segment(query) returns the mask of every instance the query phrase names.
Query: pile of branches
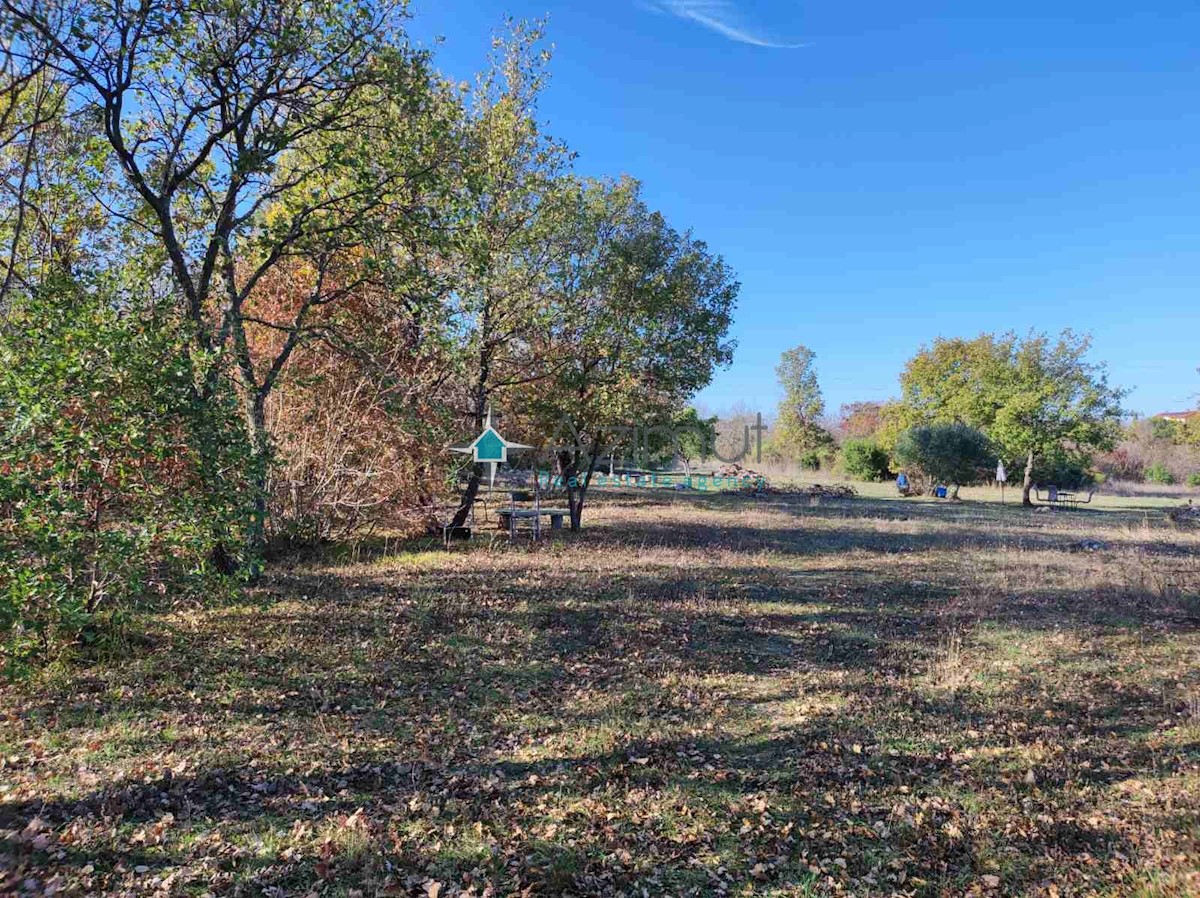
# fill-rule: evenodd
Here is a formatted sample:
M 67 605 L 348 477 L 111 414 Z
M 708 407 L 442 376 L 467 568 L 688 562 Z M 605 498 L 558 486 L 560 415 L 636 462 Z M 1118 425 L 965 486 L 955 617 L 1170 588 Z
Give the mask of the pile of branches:
M 1195 506 L 1190 499 L 1186 504 L 1170 510 L 1167 515 L 1171 521 L 1181 528 L 1200 529 L 1200 507 Z
M 741 491 L 757 497 L 766 496 L 795 496 L 822 499 L 852 499 L 858 496 L 856 489 L 848 485 L 823 485 L 819 484 L 803 485 L 776 485 L 761 477 L 747 481 L 741 486 Z
M 828 485 L 814 484 L 800 489 L 800 494 L 816 498 L 845 499 L 857 498 L 858 493 L 854 487 L 847 485 Z
M 765 480 L 766 478 L 762 475 L 737 463 L 731 463 L 725 465 L 717 470 L 713 476 L 723 478 L 749 480 Z

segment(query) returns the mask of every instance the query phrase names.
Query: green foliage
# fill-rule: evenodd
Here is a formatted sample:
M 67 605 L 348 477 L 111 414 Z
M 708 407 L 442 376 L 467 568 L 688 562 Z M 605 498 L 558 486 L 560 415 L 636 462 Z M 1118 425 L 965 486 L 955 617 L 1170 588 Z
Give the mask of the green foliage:
M 906 471 L 924 480 L 927 488 L 937 483 L 952 485 L 967 485 L 985 479 L 995 458 L 990 442 L 983 432 L 960 423 L 916 426 L 905 431 L 898 440 L 895 453 L 897 460 Z
M 802 469 L 812 471 L 820 470 L 824 456 L 820 451 L 814 449 L 805 451 L 801 453 L 797 460 Z
M 872 439 L 848 439 L 841 446 L 841 459 L 842 467 L 846 474 L 855 479 L 867 481 L 882 481 L 889 477 L 889 455 Z
M 1191 487 L 1200 487 L 1200 472 L 1193 472 L 1187 476 L 1186 481 L 1187 485 Z
M 19 34 L 23 57 L 41 60 L 62 86 L 62 108 L 89 133 L 62 132 L 91 150 L 38 161 L 48 170 L 77 155 L 102 174 L 97 185 L 71 177 L 69 206 L 104 211 L 108 233 L 120 236 L 99 260 L 111 275 L 134 259 L 152 269 L 151 282 L 171 281 L 152 309 L 130 308 L 129 313 L 157 317 L 166 305 L 189 326 L 174 350 L 196 368 L 194 401 L 221 404 L 232 394 L 242 401 L 242 426 L 253 449 L 252 475 L 242 486 L 253 494 L 245 535 L 254 552 L 264 544 L 271 443 L 266 408 L 298 345 L 317 335 L 335 343 L 328 313 L 319 324 L 312 319 L 353 294 L 386 289 L 417 318 L 444 298 L 430 283 L 431 256 L 449 230 L 442 217 L 451 195 L 463 195 L 460 93 L 429 70 L 427 53 L 413 49 L 401 29 L 403 2 L 308 2 L 304 0 L 243 0 L 237 3 L 182 3 L 149 0 L 103 8 L 85 3 L 72 13 L 29 2 L 7 4 L 5 24 Z M 295 280 L 288 301 L 263 318 L 254 307 L 269 275 L 284 267 Z M 58 239 L 60 220 L 44 222 Z M 72 216 L 99 231 L 81 211 Z M 105 240 L 78 240 L 90 249 Z M 236 394 L 220 382 L 236 379 Z M 10 180 L 26 183 L 25 170 Z
M 1083 454 L 1060 450 L 1039 459 L 1035 462 L 1033 473 L 1034 482 L 1069 489 L 1085 488 L 1097 482 L 1095 473 L 1091 469 L 1089 457 Z
M 1154 417 L 1149 420 L 1151 439 L 1176 443 L 1183 442 L 1184 426 L 1179 422 L 1160 417 Z
M 695 408 L 689 407 L 675 417 L 671 424 L 675 433 L 679 456 L 687 463 L 707 458 L 715 445 L 717 433 L 716 426 L 719 420 L 717 416 L 701 417 Z
M 639 183 L 626 177 L 618 181 L 564 180 L 554 201 L 554 263 L 546 278 L 545 320 L 539 331 L 540 356 L 524 366 L 527 373 L 547 364 L 553 374 L 529 384 L 521 405 L 531 410 L 531 429 L 550 444 L 562 445 L 561 423 L 568 420 L 583 445 L 556 454 L 561 480 L 585 485 L 568 493 L 573 528 L 577 526 L 589 475 L 596 461 L 612 449 L 614 429 L 673 421 L 698 390 L 708 384 L 715 370 L 731 361 L 734 343 L 727 337 L 739 286 L 727 264 L 691 234 L 679 232 L 641 200 Z M 712 437 L 712 424 L 684 412 L 685 420 L 703 429 L 688 438 L 694 452 L 701 436 Z
M 697 409 L 690 407 L 676 413 L 661 427 L 650 425 L 644 426 L 641 435 L 643 443 L 640 461 L 651 466 L 665 466 L 678 459 L 689 469 L 693 462 L 705 459 L 711 454 L 716 440 L 717 417 L 701 417 Z M 622 450 L 636 455 L 639 447 L 626 445 Z
M 775 452 L 798 459 L 802 466 L 811 469 L 819 467 L 820 457 L 832 448 L 833 436 L 819 423 L 824 411 L 824 402 L 814 366 L 815 354 L 807 346 L 800 345 L 783 353 L 776 372 L 784 394 L 779 406 L 772 442 Z
M 1182 436 L 1182 442 L 1186 445 L 1196 447 L 1200 447 L 1200 415 L 1193 415 L 1184 426 Z
M 72 645 L 101 638 L 100 620 L 116 617 L 145 600 L 169 592 L 175 600 L 201 587 L 216 540 L 245 515 L 237 471 L 244 462 L 229 402 L 197 405 L 190 388 L 192 372 L 178 348 L 179 335 L 167 326 L 146 325 L 118 314 L 97 288 L 84 289 L 59 278 L 30 298 L 17 300 L 0 329 L 0 561 L 0 656 L 10 673 Z
M 960 422 L 984 431 L 995 445 L 1000 456 L 1010 462 L 1026 460 L 1026 496 L 1032 480 L 1034 462 L 1068 449 L 1078 454 L 1112 448 L 1120 433 L 1121 400 L 1126 392 L 1108 385 L 1105 367 L 1086 361 L 1090 339 L 1065 330 L 1055 342 L 1042 333 L 1025 336 L 984 334 L 973 340 L 939 340 L 910 360 L 901 378 L 903 392 L 901 404 L 892 412 L 894 422 L 907 426 L 941 422 Z
M 1167 485 L 1171 485 L 1175 483 L 1176 479 L 1174 475 L 1165 465 L 1159 464 L 1153 464 L 1146 467 L 1144 471 L 1144 478 L 1146 482 Z

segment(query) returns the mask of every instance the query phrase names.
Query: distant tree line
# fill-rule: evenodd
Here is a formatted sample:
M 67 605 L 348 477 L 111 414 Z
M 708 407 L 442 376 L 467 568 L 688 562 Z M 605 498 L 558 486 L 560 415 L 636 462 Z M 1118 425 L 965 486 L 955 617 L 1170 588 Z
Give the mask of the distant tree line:
M 953 487 L 989 479 L 1000 462 L 1020 477 L 1023 504 L 1032 505 L 1031 492 L 1037 482 L 1066 484 L 1086 477 L 1097 453 L 1112 450 L 1121 437 L 1125 390 L 1109 385 L 1106 368 L 1089 360 L 1090 338 L 1066 330 L 1056 338 L 1033 332 L 1025 336 L 985 334 L 973 339 L 940 339 L 911 358 L 900 377 L 901 397 L 887 402 L 858 402 L 843 407 L 839 420 L 831 425 L 819 421 L 824 409 L 810 351 L 801 346 L 784 354 L 779 376 L 784 395 L 771 445 L 776 455 L 811 463 L 815 450 L 832 463 L 836 430 L 842 437 L 839 460 L 844 472 L 860 479 L 881 480 L 893 471 L 907 470 L 916 473 L 926 489 L 942 483 Z M 803 360 L 804 376 L 796 376 L 797 360 Z M 803 428 L 785 423 L 803 419 Z

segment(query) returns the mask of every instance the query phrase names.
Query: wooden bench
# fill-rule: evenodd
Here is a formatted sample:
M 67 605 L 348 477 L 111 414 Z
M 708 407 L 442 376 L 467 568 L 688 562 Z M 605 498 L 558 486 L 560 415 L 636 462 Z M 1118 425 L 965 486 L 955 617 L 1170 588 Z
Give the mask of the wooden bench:
M 515 521 L 523 519 L 535 519 L 542 515 L 550 518 L 552 530 L 561 530 L 563 525 L 563 518 L 569 514 L 569 510 L 560 508 L 543 508 L 539 509 L 504 509 L 497 512 L 501 527 L 512 532 Z

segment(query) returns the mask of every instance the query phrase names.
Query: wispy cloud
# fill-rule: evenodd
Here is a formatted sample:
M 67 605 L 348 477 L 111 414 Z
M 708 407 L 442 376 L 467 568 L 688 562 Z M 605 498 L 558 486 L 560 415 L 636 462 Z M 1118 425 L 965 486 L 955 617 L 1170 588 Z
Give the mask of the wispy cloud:
M 783 43 L 763 34 L 744 23 L 736 7 L 727 0 L 652 0 L 647 6 L 655 11 L 664 12 L 695 23 L 734 41 L 760 47 L 783 49 L 796 49 L 807 45 L 803 43 Z

